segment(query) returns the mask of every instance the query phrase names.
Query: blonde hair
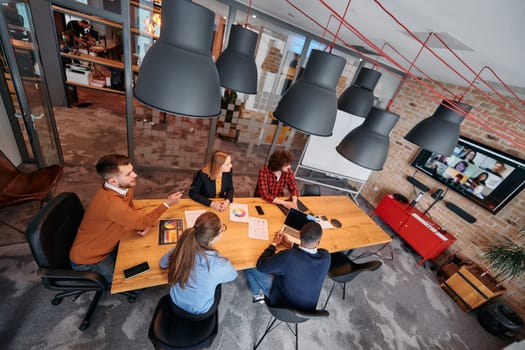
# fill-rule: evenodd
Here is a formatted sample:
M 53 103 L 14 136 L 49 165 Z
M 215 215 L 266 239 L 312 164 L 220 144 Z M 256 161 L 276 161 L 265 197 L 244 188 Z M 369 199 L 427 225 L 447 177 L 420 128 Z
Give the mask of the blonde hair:
M 215 151 L 212 155 L 211 159 L 209 161 L 202 169 L 203 172 L 208 175 L 211 179 L 215 179 L 219 174 L 220 173 L 220 169 L 222 166 L 226 161 L 226 159 L 230 156 L 226 153 L 221 151 Z

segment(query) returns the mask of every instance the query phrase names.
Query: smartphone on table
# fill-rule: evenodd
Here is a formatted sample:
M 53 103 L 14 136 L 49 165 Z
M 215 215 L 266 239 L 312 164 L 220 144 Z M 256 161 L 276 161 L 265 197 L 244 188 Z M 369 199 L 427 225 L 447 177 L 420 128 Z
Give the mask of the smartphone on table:
M 150 270 L 150 268 L 148 262 L 143 262 L 139 264 L 126 269 L 123 271 L 125 280 Z

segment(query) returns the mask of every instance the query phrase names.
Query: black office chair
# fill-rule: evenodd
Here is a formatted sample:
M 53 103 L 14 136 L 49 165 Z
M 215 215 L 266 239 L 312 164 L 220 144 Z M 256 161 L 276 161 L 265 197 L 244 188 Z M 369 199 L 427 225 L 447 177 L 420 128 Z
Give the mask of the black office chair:
M 311 319 L 319 319 L 329 317 L 329 312 L 325 310 L 320 310 L 316 309 L 308 311 L 294 309 L 290 307 L 280 307 L 272 306 L 267 298 L 265 298 L 265 302 L 272 316 L 268 322 L 267 326 L 264 333 L 257 343 L 254 346 L 254 350 L 259 346 L 265 337 L 265 336 L 282 323 L 286 323 L 291 332 L 295 335 L 295 348 L 298 349 L 298 324 L 303 323 Z M 278 320 L 279 322 L 277 325 L 273 326 Z M 294 325 L 293 330 L 290 324 Z
M 301 196 L 321 196 L 320 186 L 316 184 L 304 184 L 301 191 Z
M 210 347 L 218 332 L 218 306 L 220 302 L 221 294 L 221 285 L 218 285 L 215 292 L 215 298 L 214 303 L 208 312 L 202 315 L 192 314 L 180 308 L 171 301 L 170 295 L 166 295 L 161 298 L 154 313 L 149 329 L 148 336 L 154 347 L 158 350 L 202 349 Z
M 39 274 L 45 287 L 51 290 L 63 292 L 56 295 L 51 301 L 53 305 L 59 305 L 64 297 L 73 296 L 75 301 L 83 292 L 96 292 L 79 328 L 83 331 L 89 327 L 91 317 L 100 299 L 109 286 L 103 276 L 94 272 L 73 270 L 70 265 L 69 253 L 76 236 L 78 228 L 84 215 L 84 207 L 75 193 L 65 192 L 55 197 L 35 215 L 26 230 L 26 236 L 35 260 L 39 268 Z M 132 303 L 137 299 L 134 292 L 121 293 L 128 297 L 128 302 Z
M 369 261 L 364 263 L 355 263 L 345 254 L 341 252 L 331 253 L 331 264 L 328 273 L 328 277 L 333 280 L 333 284 L 323 307 L 325 309 L 336 285 L 338 283 L 342 285 L 343 293 L 343 300 L 345 299 L 346 283 L 351 281 L 361 273 L 365 271 L 373 271 L 378 269 L 382 264 L 382 262 L 378 260 Z
M 95 292 L 92 302 L 79 328 L 81 330 L 87 329 L 90 323 L 90 319 L 96 307 L 99 300 L 107 288 L 107 283 L 103 277 L 97 273 L 93 272 L 75 271 L 70 267 L 69 253 L 84 213 L 83 207 L 78 197 L 74 193 L 66 192 L 55 197 L 37 213 L 28 226 L 26 233 L 27 239 L 35 260 L 39 268 L 39 272 L 43 285 L 50 290 L 62 291 L 53 298 L 52 305 L 59 305 L 64 297 L 73 296 L 75 301 L 83 292 Z

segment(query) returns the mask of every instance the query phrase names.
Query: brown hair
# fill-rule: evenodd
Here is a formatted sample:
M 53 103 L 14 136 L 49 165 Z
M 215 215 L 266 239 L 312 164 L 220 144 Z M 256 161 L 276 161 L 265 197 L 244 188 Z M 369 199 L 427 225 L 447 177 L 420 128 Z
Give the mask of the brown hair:
M 290 164 L 291 164 L 292 159 L 292 155 L 290 152 L 283 150 L 279 150 L 281 151 L 275 151 L 270 157 L 268 162 L 268 166 L 271 171 L 275 171 L 279 170 L 284 166 Z
M 203 172 L 208 175 L 211 179 L 215 179 L 219 174 L 220 169 L 225 162 L 226 160 L 229 156 L 227 153 L 220 151 L 215 151 L 212 155 L 211 159 L 209 161 L 202 169 Z
M 220 234 L 222 226 L 220 218 L 215 213 L 209 212 L 205 212 L 198 217 L 194 226 L 185 230 L 179 239 L 173 252 L 169 257 L 168 268 L 168 281 L 169 285 L 174 285 L 178 282 L 183 289 L 195 264 L 196 254 L 199 254 L 207 259 L 206 251 L 216 250 L 209 246 L 210 241 Z
M 106 180 L 111 177 L 119 173 L 119 166 L 128 165 L 130 162 L 128 157 L 124 155 L 120 154 L 109 154 L 100 158 L 96 165 L 96 172 Z
M 322 230 L 321 225 L 315 222 L 310 222 L 303 226 L 303 227 L 300 232 L 300 239 L 302 243 L 307 244 L 317 243 L 321 238 L 322 234 Z

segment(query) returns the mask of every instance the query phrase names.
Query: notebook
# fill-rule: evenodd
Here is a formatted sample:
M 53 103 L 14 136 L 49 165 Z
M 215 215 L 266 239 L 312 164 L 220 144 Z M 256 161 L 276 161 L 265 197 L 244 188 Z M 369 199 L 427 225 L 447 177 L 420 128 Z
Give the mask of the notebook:
M 295 209 L 291 208 L 288 212 L 284 223 L 280 231 L 287 236 L 287 238 L 296 243 L 300 243 L 300 237 L 299 233 L 303 226 L 311 221 L 316 221 L 315 217 L 312 216 Z

